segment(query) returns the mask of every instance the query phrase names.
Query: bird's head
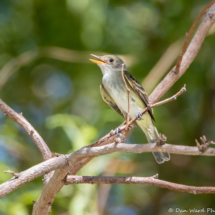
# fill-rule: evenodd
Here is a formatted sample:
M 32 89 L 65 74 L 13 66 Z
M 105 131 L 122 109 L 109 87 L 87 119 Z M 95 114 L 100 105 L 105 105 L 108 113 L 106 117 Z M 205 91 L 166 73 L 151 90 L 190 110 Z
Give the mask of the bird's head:
M 92 56 L 96 58 L 96 60 L 91 59 L 89 60 L 95 63 L 101 68 L 103 75 L 108 74 L 106 73 L 120 72 L 122 68 L 122 64 L 124 64 L 125 63 L 117 56 L 113 55 L 109 55 L 99 56 L 91 54 Z M 126 70 L 126 66 L 124 65 L 124 70 Z

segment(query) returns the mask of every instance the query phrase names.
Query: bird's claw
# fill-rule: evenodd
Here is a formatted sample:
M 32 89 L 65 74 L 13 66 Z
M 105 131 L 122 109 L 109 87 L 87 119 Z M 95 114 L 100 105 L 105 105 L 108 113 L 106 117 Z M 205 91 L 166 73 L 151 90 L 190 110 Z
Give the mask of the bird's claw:
M 140 120 L 138 121 L 142 120 L 142 114 L 139 112 L 137 115 L 137 120 Z
M 122 134 L 118 132 L 120 132 L 120 127 L 118 127 L 115 129 L 115 134 L 116 132 L 117 136 L 122 137 Z

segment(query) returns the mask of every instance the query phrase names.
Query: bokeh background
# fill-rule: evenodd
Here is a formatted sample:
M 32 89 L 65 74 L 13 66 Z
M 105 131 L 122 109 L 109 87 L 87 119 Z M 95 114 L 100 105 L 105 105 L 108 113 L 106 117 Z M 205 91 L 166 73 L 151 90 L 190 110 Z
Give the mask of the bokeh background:
M 185 34 L 201 11 L 211 1 L 193 0 L 141 0 L 101 0 L 18 0 L 0 0 L 0 98 L 16 111 L 21 112 L 38 131 L 47 143 L 51 151 L 66 154 L 92 143 L 122 123 L 122 119 L 102 101 L 99 90 L 102 77 L 100 69 L 88 60 L 91 54 L 111 53 L 121 55 L 130 71 L 143 85 L 149 94 L 161 79 L 174 64 L 181 48 Z M 178 208 L 185 209 L 214 207 L 214 194 L 195 195 L 170 191 L 165 189 L 150 186 L 130 185 L 70 185 L 64 187 L 57 196 L 52 208 L 51 215 L 120 215 L 161 215 L 168 214 L 168 208 Z M 181 96 L 176 101 L 154 108 L 157 130 L 168 137 L 168 143 L 194 146 L 197 138 L 204 134 L 211 140 L 215 140 L 215 36 L 213 28 L 205 40 L 197 57 L 183 77 L 174 85 L 164 97 L 172 96 L 185 84 L 187 84 L 187 92 Z M 156 163 L 151 153 L 136 154 L 115 153 L 96 158 L 83 168 L 78 174 L 83 175 L 149 176 L 158 173 L 160 179 L 183 184 L 201 186 L 215 186 L 214 157 L 172 155 L 170 162 L 160 165 Z M 12 177 L 3 171 L 8 169 L 20 172 L 42 161 L 42 157 L 39 151 L 27 134 L 16 124 L 0 112 L 0 180 L 1 184 Z M 33 204 L 31 200 L 37 200 L 43 187 L 42 176 L 16 190 L 0 200 L 0 214 L 9 215 L 26 215 L 31 213 Z M 146 138 L 140 129 L 136 128 L 127 137 L 127 143 L 146 143 Z

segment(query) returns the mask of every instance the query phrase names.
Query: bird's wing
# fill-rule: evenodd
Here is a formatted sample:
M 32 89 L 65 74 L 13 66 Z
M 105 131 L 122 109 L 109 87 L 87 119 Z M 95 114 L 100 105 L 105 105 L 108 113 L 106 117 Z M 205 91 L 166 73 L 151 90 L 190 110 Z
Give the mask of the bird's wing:
M 100 85 L 100 92 L 103 99 L 106 104 L 107 104 L 114 110 L 119 114 L 125 119 L 126 119 L 126 116 L 123 114 L 114 101 L 105 89 L 103 85 Z
M 140 98 L 146 107 L 149 103 L 149 100 L 147 94 L 143 88 L 139 83 L 128 71 L 124 71 L 124 74 L 125 78 L 130 86 L 137 94 Z M 155 120 L 151 110 L 148 111 L 150 115 L 154 122 Z

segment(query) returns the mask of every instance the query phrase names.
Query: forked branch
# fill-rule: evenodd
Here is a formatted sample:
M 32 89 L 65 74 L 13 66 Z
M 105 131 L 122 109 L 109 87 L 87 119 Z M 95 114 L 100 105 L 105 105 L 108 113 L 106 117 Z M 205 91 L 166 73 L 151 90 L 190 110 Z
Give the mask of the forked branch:
M 176 71 L 175 67 L 171 70 L 155 89 L 149 97 L 150 101 L 154 103 L 161 99 L 161 98 L 174 84 L 186 71 L 195 58 L 200 49 L 202 44 L 210 29 L 213 25 L 215 22 L 215 5 L 213 2 L 213 4 L 203 18 L 203 19 L 191 42 L 186 50 L 185 54 L 183 55 L 182 60 L 180 64 L 180 69 L 178 73 L 174 72 Z

